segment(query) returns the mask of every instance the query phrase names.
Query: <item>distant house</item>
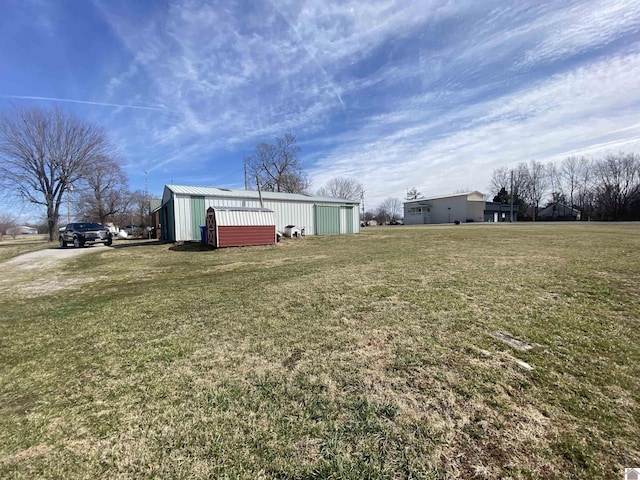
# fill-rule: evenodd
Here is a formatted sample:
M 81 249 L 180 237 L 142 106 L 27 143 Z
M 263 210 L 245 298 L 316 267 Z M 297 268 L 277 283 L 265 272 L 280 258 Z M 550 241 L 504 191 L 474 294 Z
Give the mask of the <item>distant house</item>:
M 579 210 L 558 202 L 554 202 L 538 212 L 538 219 L 544 221 L 575 221 L 580 220 L 581 214 Z
M 429 224 L 442 224 L 458 222 L 484 222 L 485 199 L 482 193 L 478 191 L 469 192 L 438 197 L 426 198 L 408 201 L 404 203 L 404 225 Z
M 9 231 L 10 234 L 23 235 L 33 235 L 38 234 L 38 230 L 35 228 L 24 225 L 22 226 L 17 226 L 13 228 Z

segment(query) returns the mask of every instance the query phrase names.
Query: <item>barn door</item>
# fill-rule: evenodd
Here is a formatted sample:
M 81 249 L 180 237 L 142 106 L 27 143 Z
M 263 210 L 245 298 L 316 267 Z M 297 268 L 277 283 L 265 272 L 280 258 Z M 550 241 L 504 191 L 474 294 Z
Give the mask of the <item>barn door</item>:
M 211 206 L 207 211 L 206 221 L 207 235 L 207 245 L 209 245 L 217 248 L 218 244 L 217 243 L 217 232 L 215 216 L 215 211 Z

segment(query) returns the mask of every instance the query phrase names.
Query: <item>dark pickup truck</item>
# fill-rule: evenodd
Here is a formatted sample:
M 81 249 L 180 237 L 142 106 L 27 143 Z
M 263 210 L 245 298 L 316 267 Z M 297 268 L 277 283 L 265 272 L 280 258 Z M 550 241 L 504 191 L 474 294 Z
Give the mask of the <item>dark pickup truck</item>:
M 112 245 L 112 235 L 108 228 L 96 223 L 88 223 L 71 223 L 59 232 L 59 240 L 61 248 L 65 248 L 68 244 L 72 244 L 76 248 L 91 244 L 102 243 L 107 246 Z

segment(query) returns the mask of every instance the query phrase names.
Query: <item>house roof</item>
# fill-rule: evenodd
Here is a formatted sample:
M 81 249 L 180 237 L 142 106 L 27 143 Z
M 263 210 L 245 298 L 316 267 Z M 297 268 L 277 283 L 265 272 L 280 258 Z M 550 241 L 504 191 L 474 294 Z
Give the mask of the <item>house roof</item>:
M 420 202 L 428 202 L 443 199 L 461 197 L 479 196 L 479 199 L 469 199 L 472 201 L 484 201 L 484 196 L 481 192 L 477 191 L 472 191 L 470 192 L 458 193 L 433 197 L 417 199 L 404 202 L 406 204 L 412 204 L 414 203 L 420 205 L 424 205 Z
M 150 212 L 153 212 L 157 210 L 161 207 L 162 203 L 162 199 L 160 198 L 150 198 L 149 201 L 149 206 Z
M 550 213 L 555 212 L 558 214 L 566 215 L 571 213 L 572 214 L 577 215 L 581 213 L 580 210 L 574 208 L 564 204 L 557 202 L 555 202 L 540 210 L 538 213 L 539 216 L 543 216 Z
M 165 185 L 165 189 L 162 201 L 163 204 L 169 201 L 170 193 L 181 195 L 208 196 L 245 199 L 260 199 L 259 191 L 220 188 L 173 185 Z M 277 192 L 261 192 L 263 200 L 277 200 L 292 201 L 314 203 L 330 203 L 359 205 L 359 201 L 344 199 L 333 197 L 315 196 L 303 194 L 297 194 Z

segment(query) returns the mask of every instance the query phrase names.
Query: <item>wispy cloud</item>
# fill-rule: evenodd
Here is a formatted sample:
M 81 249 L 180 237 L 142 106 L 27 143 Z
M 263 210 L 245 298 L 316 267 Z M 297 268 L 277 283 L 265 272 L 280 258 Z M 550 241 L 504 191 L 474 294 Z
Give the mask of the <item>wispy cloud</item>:
M 390 195 L 400 196 L 414 184 L 426 194 L 448 193 L 457 188 L 486 186 L 493 168 L 531 159 L 552 160 L 577 151 L 592 154 L 618 148 L 638 151 L 637 111 L 640 106 L 640 3 L 623 0 L 566 0 L 506 2 L 499 0 L 424 1 L 386 0 L 273 0 L 269 2 L 172 0 L 159 7 L 147 3 L 94 0 L 103 20 L 109 25 L 122 51 L 117 63 L 105 65 L 87 101 L 64 98 L 68 94 L 14 98 L 68 102 L 100 107 L 113 107 L 111 129 L 129 154 L 131 167 L 186 178 L 231 183 L 244 157 L 256 143 L 292 131 L 306 148 L 302 153 L 317 187 L 335 176 L 353 176 L 362 181 L 373 204 Z
M 636 87 L 640 72 L 640 52 L 613 57 L 568 72 L 489 101 L 475 103 L 447 114 L 435 121 L 424 114 L 426 103 L 406 101 L 403 113 L 396 112 L 395 124 L 390 131 L 389 124 L 373 122 L 335 142 L 339 147 L 318 162 L 313 172 L 318 186 L 335 175 L 357 175 L 369 188 L 369 193 L 376 202 L 391 192 L 398 197 L 413 185 L 430 194 L 450 193 L 453 189 L 471 186 L 482 189 L 487 185 L 493 168 L 510 165 L 533 158 L 544 161 L 557 160 L 576 153 L 595 155 L 624 148 L 639 152 L 640 144 L 640 126 L 637 122 L 637 109 L 640 104 L 640 92 Z
M 143 110 L 157 111 L 169 113 L 178 113 L 165 108 L 159 107 L 144 106 L 138 105 L 121 104 L 100 102 L 89 101 L 73 99 L 48 97 L 17 95 L 2 95 L 2 98 L 13 99 L 27 100 L 46 101 L 66 103 L 71 103 L 89 105 L 109 107 Z

